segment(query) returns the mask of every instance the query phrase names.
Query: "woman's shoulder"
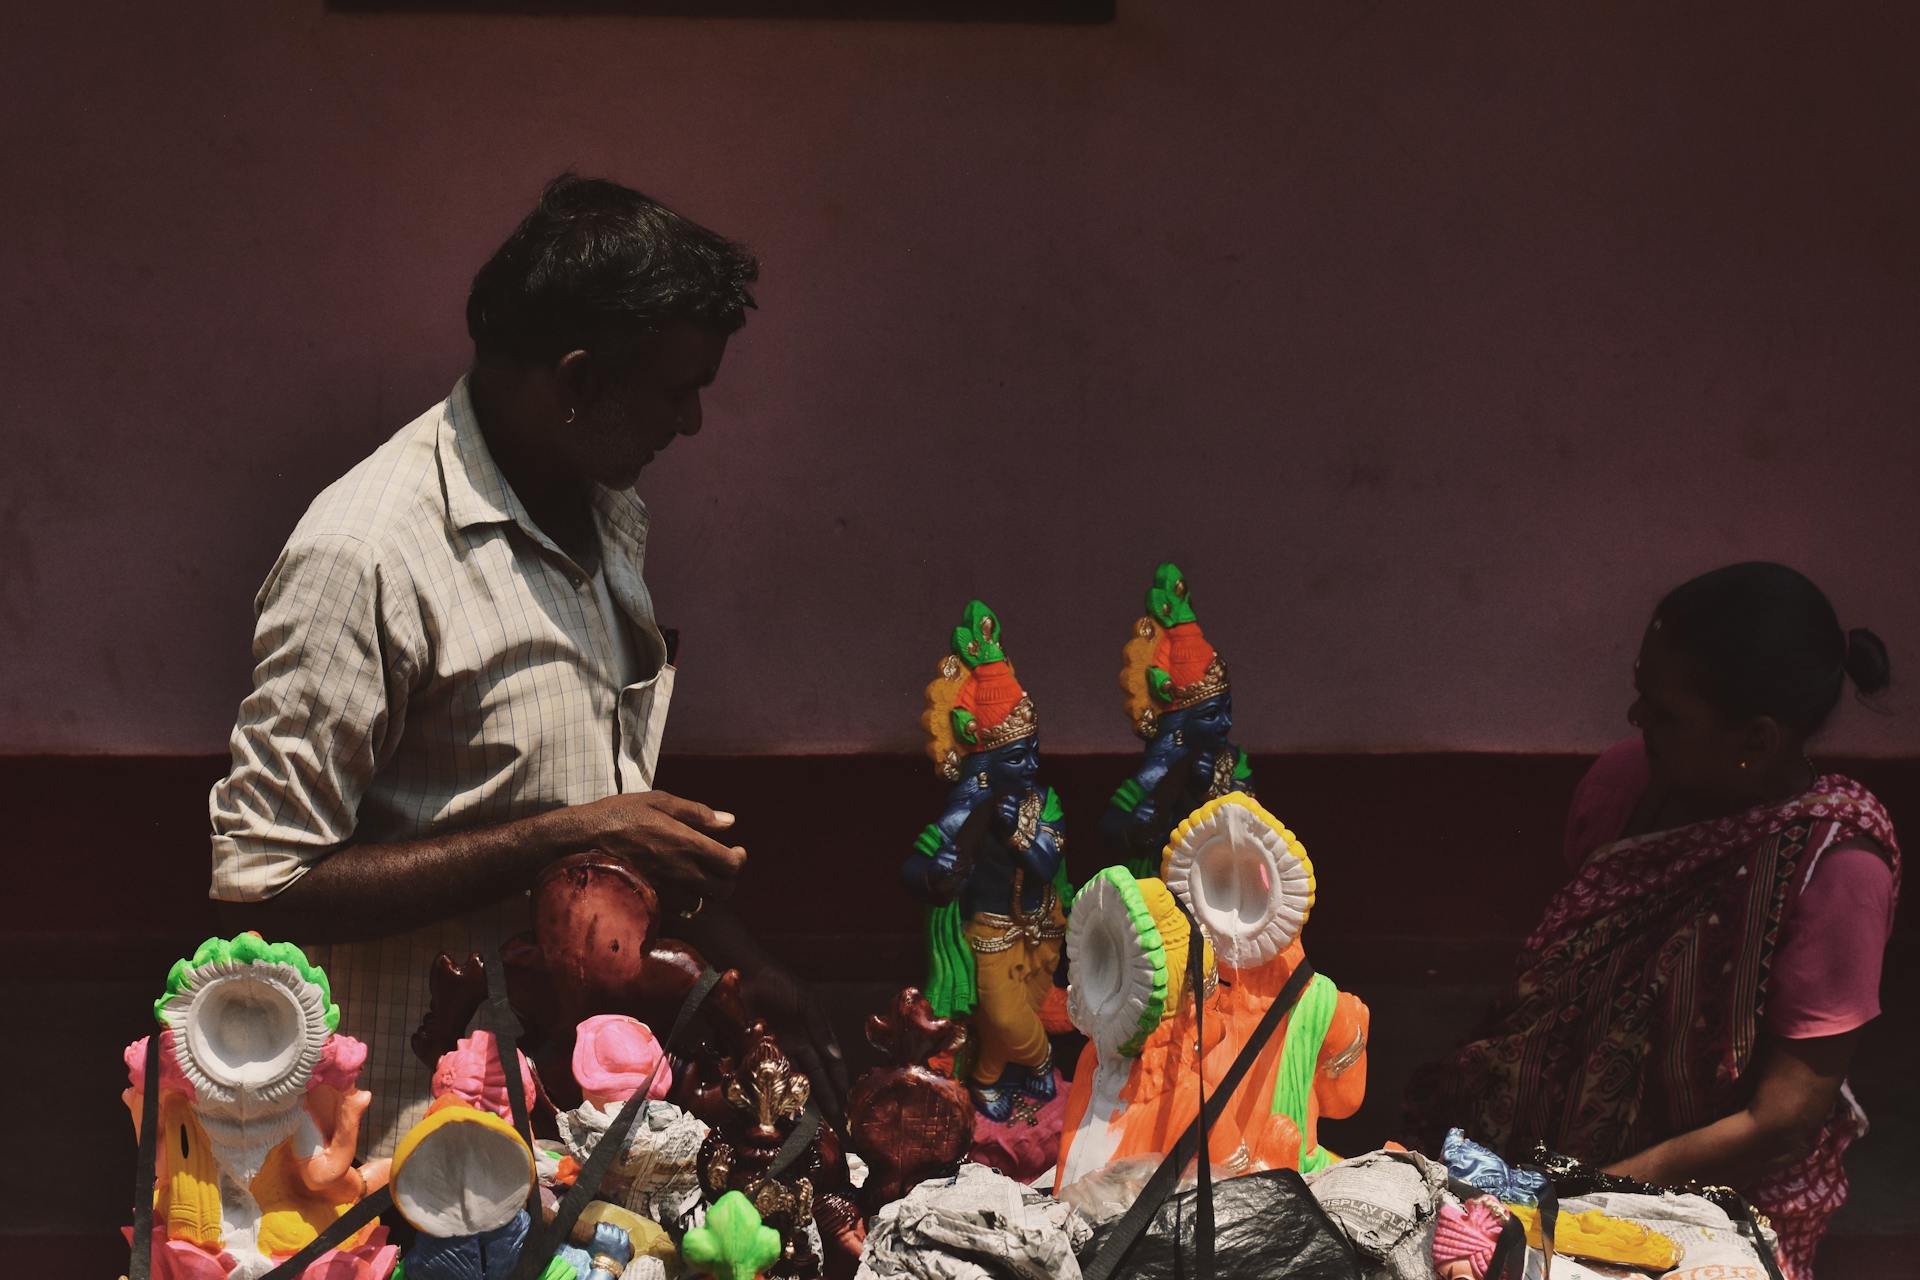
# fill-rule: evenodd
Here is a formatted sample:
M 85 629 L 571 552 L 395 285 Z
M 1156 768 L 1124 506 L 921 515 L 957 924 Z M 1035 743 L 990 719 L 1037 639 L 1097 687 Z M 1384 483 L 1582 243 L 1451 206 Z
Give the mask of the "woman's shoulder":
M 1890 816 L 1881 800 L 1865 785 L 1845 775 L 1829 772 L 1819 777 L 1806 799 L 1814 803 L 1813 813 L 1834 822 L 1836 835 L 1833 848 L 1855 847 L 1876 849 L 1883 860 L 1893 866 L 1899 862 L 1899 847 Z
M 1569 869 L 1577 869 L 1597 848 L 1618 838 L 1650 784 L 1650 772 L 1642 739 L 1634 736 L 1612 745 L 1595 760 L 1576 787 L 1567 820 L 1563 852 Z
M 1774 1034 L 1793 1039 L 1841 1034 L 1863 1025 L 1880 1014 L 1879 989 L 1885 950 L 1893 929 L 1897 888 L 1889 850 L 1870 837 L 1845 838 L 1819 855 L 1808 870 L 1801 894 L 1786 920 L 1774 969 L 1767 1024 Z

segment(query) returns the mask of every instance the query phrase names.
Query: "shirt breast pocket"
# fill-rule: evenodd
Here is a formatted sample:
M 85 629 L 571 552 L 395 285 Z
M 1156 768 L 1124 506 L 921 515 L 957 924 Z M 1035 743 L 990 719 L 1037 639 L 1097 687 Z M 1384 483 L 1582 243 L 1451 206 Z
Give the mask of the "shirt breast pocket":
M 618 765 L 621 789 L 624 793 L 652 790 L 660 753 L 661 743 L 673 692 L 676 669 L 670 662 L 661 666 L 653 677 L 627 686 L 620 691 L 617 712 L 620 734 Z

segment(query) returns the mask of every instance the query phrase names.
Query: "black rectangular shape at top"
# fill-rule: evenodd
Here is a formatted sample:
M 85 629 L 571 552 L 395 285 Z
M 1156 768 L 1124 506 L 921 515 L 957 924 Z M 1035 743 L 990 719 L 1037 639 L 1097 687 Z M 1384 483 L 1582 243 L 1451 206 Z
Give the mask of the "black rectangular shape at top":
M 423 13 L 570 16 L 582 15 L 685 18 L 828 19 L 958 22 L 1104 23 L 1115 20 L 1117 0 L 325 0 L 328 10 L 343 13 Z

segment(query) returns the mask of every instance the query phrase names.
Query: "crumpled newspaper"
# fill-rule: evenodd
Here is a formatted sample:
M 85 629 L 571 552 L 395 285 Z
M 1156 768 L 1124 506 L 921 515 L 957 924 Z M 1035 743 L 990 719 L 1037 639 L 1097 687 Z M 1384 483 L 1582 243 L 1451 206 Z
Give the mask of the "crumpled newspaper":
M 1433 1240 L 1448 1177 L 1447 1168 L 1414 1152 L 1377 1151 L 1336 1163 L 1308 1178 L 1307 1185 L 1322 1208 L 1356 1247 L 1366 1280 L 1431 1280 L 1435 1273 L 1432 1257 Z
M 1600 1193 L 1561 1201 L 1562 1214 L 1597 1209 L 1613 1217 L 1638 1223 L 1672 1239 L 1680 1252 L 1678 1268 L 1667 1273 L 1667 1280 L 1767 1280 L 1764 1265 L 1750 1236 L 1719 1207 L 1701 1196 L 1689 1194 Z M 1646 1273 L 1558 1256 L 1553 1263 L 1554 1280 L 1610 1280 L 1623 1276 L 1643 1277 Z M 1530 1249 L 1527 1272 L 1531 1278 L 1543 1274 L 1541 1251 Z M 1777 1241 L 1768 1231 L 1768 1247 L 1777 1249 Z
M 1029 1280 L 1080 1280 L 1076 1251 L 1088 1241 L 1093 1230 L 1071 1206 L 982 1165 L 966 1163 L 953 1178 L 937 1178 L 918 1185 L 905 1198 L 884 1207 L 871 1219 L 857 1280 L 987 1280 L 1011 1276 Z
M 1139 1198 L 1163 1158 L 1158 1152 L 1114 1160 L 1060 1189 L 1059 1198 L 1070 1204 L 1093 1225 L 1097 1226 L 1121 1215 Z
M 624 1156 L 609 1170 L 599 1196 L 670 1228 L 698 1208 L 702 1199 L 696 1160 L 709 1126 L 671 1103 L 651 1102 L 630 1135 Z M 618 1112 L 588 1102 L 556 1116 L 557 1130 L 574 1159 L 584 1164 Z

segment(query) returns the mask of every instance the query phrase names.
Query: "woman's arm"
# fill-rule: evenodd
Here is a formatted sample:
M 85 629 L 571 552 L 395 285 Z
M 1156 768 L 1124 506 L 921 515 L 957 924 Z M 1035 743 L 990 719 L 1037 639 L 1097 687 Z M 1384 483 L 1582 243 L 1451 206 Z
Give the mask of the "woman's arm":
M 1750 1075 L 1754 1088 L 1745 1108 L 1707 1126 L 1680 1134 L 1604 1170 L 1657 1185 L 1674 1185 L 1690 1181 L 1746 1188 L 1776 1168 L 1804 1158 L 1811 1151 L 1833 1110 L 1857 1044 L 1857 1030 L 1836 1035 L 1796 1040 L 1768 1037 L 1763 1040 Z

